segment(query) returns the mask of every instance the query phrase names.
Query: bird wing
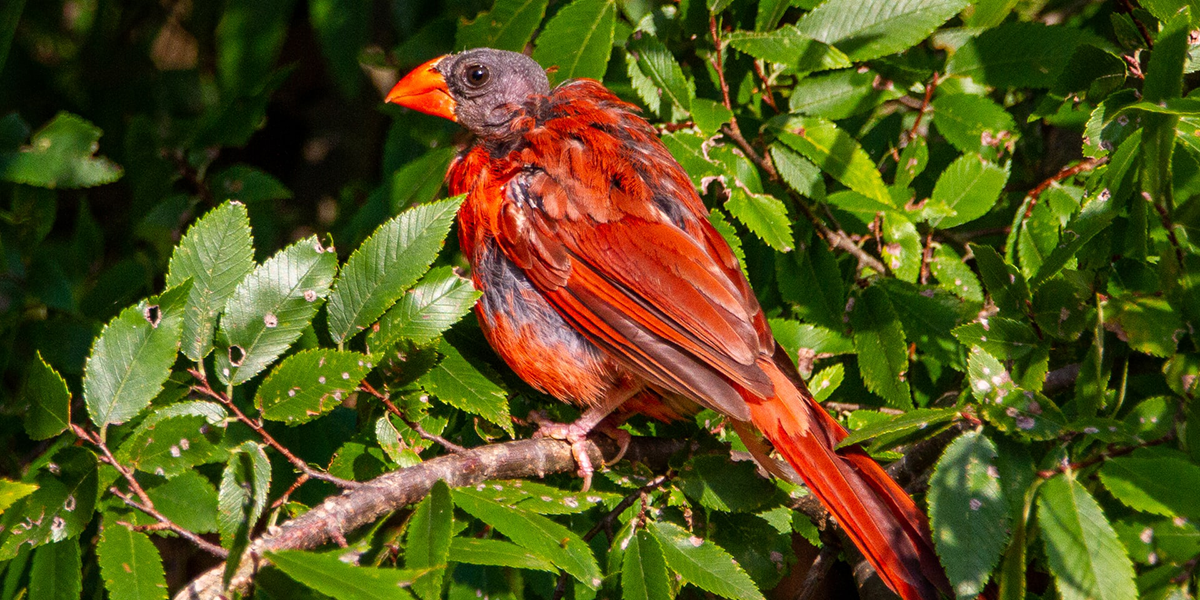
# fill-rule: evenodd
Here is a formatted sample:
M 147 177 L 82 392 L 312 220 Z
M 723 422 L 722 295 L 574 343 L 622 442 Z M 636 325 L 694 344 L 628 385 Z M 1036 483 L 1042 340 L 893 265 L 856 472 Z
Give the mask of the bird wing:
M 756 360 L 774 352 L 775 344 L 760 309 L 726 242 L 712 226 L 686 175 L 641 119 L 611 108 L 600 115 L 577 114 L 551 121 L 525 136 L 523 147 L 509 155 L 520 166 L 502 187 L 492 221 L 498 246 L 528 277 L 558 311 L 579 330 L 656 385 L 680 393 L 741 420 L 750 418 L 741 390 L 766 398 L 774 388 Z

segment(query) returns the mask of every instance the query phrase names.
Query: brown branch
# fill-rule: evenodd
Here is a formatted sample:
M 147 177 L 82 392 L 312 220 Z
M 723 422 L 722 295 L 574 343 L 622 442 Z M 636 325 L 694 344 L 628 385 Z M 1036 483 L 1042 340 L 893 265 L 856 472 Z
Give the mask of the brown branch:
M 249 418 L 241 411 L 227 394 L 217 391 L 211 387 L 204 372 L 196 369 L 189 369 L 189 372 L 200 384 L 191 386 L 191 391 L 213 398 L 220 402 L 235 415 L 238 420 L 253 430 L 266 443 L 282 455 L 298 471 L 310 478 L 325 481 L 346 489 L 351 489 L 360 485 L 359 483 L 342 479 L 310 466 L 271 436 L 260 422 Z
M 207 541 L 195 533 L 176 524 L 154 508 L 152 504 L 148 505 L 139 502 L 131 496 L 120 491 L 116 486 L 109 487 L 109 492 L 120 498 L 125 504 L 154 518 L 158 521 L 158 528 L 169 530 L 188 540 L 201 549 L 219 558 L 224 559 L 228 556 L 228 552 L 223 548 Z
M 763 100 L 777 113 L 781 112 L 776 103 L 771 89 L 771 85 L 763 70 L 759 60 L 754 60 L 753 65 L 755 72 L 762 82 L 763 86 L 763 90 L 762 94 Z
M 389 412 L 401 419 L 405 424 L 425 440 L 438 444 L 450 452 L 459 453 L 467 452 L 466 448 L 450 441 L 439 435 L 428 432 L 416 422 L 408 418 L 390 399 L 389 395 L 377 390 L 364 380 L 360 385 L 359 389 L 373 396 L 383 404 Z
M 926 86 L 924 97 L 920 105 L 913 125 L 909 132 L 910 139 L 918 136 L 919 127 L 924 116 L 927 112 L 930 105 L 932 96 L 940 81 L 939 74 L 935 72 L 932 77 L 930 84 Z
M 795 600 L 811 600 L 816 592 L 818 587 L 833 565 L 841 548 L 839 544 L 831 543 L 824 543 L 819 553 L 808 568 L 805 579 Z
M 1153 49 L 1153 42 L 1149 32 L 1145 24 L 1140 21 L 1136 16 L 1134 12 L 1134 8 L 1130 0 L 1121 0 L 1121 3 L 1125 11 L 1136 25 L 1146 44 L 1147 48 Z
M 249 589 L 257 570 L 267 563 L 264 553 L 287 549 L 310 549 L 330 542 L 391 512 L 420 500 L 438 480 L 442 480 L 452 487 L 471 486 L 490 479 L 521 479 L 574 471 L 577 467 L 569 443 L 546 438 L 480 446 L 461 454 L 447 455 L 386 474 L 327 500 L 309 511 L 253 540 L 232 579 L 231 589 L 243 593 Z M 686 440 L 636 437 L 631 442 L 625 456 L 630 460 L 647 463 L 654 470 L 666 470 L 668 459 L 687 444 Z M 176 594 L 175 600 L 212 600 L 223 596 L 222 576 L 224 568 L 223 563 L 199 576 Z M 599 436 L 588 446 L 589 455 L 596 464 L 617 453 L 616 444 L 604 436 Z
M 1040 195 L 1053 184 L 1064 180 L 1080 173 L 1092 170 L 1107 163 L 1109 157 L 1105 157 L 1085 159 L 1076 164 L 1066 167 L 1040 183 L 1028 193 L 1027 197 L 1030 201 L 1026 208 L 1023 218 L 1030 218 Z
M 1069 471 L 1076 471 L 1084 469 L 1117 457 L 1129 454 L 1139 449 L 1160 445 L 1175 438 L 1173 431 L 1161 437 L 1130 446 L 1116 447 L 1110 444 L 1106 449 L 1086 459 L 1062 464 L 1053 469 L 1041 470 L 1036 473 L 1039 478 L 1048 479 Z

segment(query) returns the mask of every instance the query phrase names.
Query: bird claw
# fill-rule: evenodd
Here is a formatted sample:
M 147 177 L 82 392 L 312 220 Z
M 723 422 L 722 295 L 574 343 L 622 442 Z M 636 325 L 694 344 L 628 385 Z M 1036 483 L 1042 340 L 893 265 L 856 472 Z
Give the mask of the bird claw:
M 545 414 L 539 411 L 531 411 L 528 420 L 539 428 L 533 435 L 534 438 L 547 438 L 565 441 L 571 444 L 572 455 L 577 464 L 577 473 L 583 480 L 582 492 L 589 491 L 595 470 L 588 452 L 587 439 L 591 429 L 577 422 L 569 423 L 560 423 L 549 420 Z M 628 433 L 626 439 L 617 458 L 623 455 L 628 445 Z M 604 465 L 611 464 L 605 461 Z

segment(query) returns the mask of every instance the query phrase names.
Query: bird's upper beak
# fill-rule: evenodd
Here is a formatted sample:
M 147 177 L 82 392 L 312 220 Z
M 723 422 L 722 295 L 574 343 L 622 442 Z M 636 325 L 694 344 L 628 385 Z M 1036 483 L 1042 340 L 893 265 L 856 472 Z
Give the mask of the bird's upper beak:
M 416 68 L 399 81 L 386 97 L 386 102 L 394 103 L 418 111 L 456 121 L 454 113 L 456 104 L 449 91 L 444 77 L 435 67 L 447 56 L 445 55 L 429 61 Z

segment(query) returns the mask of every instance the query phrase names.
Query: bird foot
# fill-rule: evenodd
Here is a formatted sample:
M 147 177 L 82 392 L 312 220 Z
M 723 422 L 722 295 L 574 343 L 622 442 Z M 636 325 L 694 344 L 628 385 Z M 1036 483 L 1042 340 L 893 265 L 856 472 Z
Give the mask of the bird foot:
M 539 411 L 531 411 L 528 417 L 528 421 L 536 425 L 538 429 L 533 435 L 534 438 L 547 438 L 565 441 L 571 444 L 572 454 L 577 464 L 577 473 L 583 480 L 583 491 L 589 491 L 594 471 L 594 467 L 587 451 L 587 437 L 591 430 L 590 426 L 580 421 L 569 423 L 559 423 L 551 420 L 543 413 Z

